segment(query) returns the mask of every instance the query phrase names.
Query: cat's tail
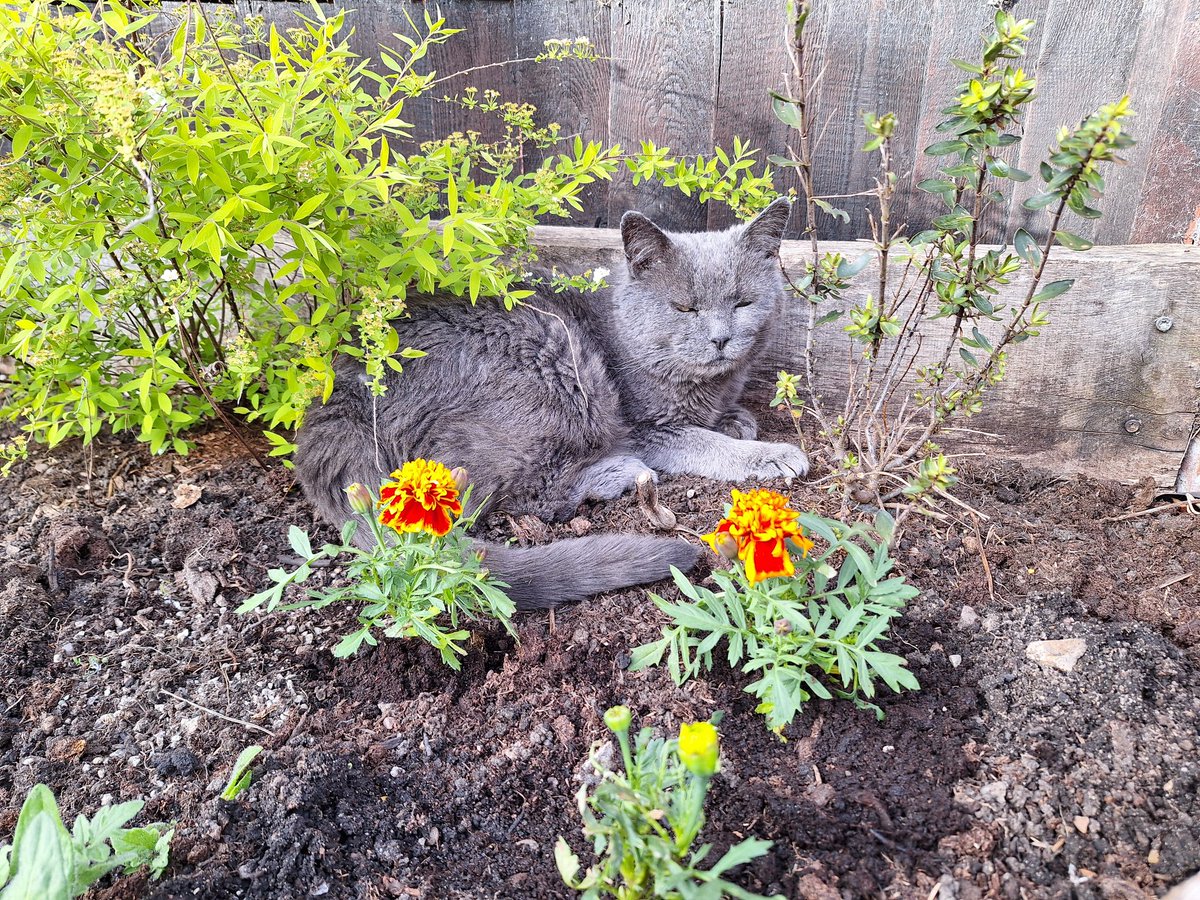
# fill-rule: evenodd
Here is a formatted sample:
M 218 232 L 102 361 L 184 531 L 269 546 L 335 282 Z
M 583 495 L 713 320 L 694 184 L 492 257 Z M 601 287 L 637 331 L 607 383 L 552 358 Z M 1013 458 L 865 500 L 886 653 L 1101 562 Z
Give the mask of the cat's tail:
M 564 540 L 541 546 L 518 548 L 489 544 L 480 547 L 484 552 L 484 566 L 500 580 L 508 584 L 506 591 L 520 609 L 539 609 L 582 600 L 596 594 L 669 578 L 672 565 L 684 572 L 690 571 L 698 560 L 700 549 L 680 539 L 637 535 L 606 534 Z

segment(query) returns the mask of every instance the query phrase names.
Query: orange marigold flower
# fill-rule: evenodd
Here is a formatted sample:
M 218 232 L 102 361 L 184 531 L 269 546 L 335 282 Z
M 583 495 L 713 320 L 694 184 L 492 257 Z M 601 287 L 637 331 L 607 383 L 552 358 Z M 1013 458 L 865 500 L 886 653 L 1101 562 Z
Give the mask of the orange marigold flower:
M 406 463 L 391 475 L 392 480 L 384 484 L 380 490 L 379 521 L 399 533 L 424 531 L 437 536 L 445 535 L 452 527 L 454 518 L 462 514 L 462 506 L 454 474 L 445 466 L 437 461 L 417 459 Z
M 732 508 L 712 533 L 702 538 L 719 554 L 731 538 L 736 544 L 738 557 L 743 562 L 749 583 L 754 584 L 767 578 L 794 575 L 795 568 L 785 542 L 790 539 L 805 555 L 815 544 L 805 536 L 797 521 L 799 512 L 788 507 L 788 498 L 769 490 L 759 489 L 744 493 L 735 489 L 732 493 Z

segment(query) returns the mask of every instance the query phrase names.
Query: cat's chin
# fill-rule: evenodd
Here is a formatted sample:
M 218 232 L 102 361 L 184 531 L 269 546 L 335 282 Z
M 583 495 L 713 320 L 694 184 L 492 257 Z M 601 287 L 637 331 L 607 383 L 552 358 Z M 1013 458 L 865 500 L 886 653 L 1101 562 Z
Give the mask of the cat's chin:
M 727 357 L 720 357 L 706 361 L 688 361 L 683 365 L 679 367 L 685 376 L 684 380 L 691 381 L 698 381 L 714 379 L 732 373 L 742 366 L 744 360 Z

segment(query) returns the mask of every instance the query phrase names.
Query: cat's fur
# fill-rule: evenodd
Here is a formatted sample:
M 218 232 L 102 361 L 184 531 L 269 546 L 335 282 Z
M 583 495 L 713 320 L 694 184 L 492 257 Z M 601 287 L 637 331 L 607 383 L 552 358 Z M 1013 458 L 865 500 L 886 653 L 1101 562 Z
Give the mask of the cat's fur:
M 754 417 L 739 404 L 753 359 L 760 353 L 783 290 L 777 255 L 790 205 L 780 199 L 748 224 L 713 234 L 666 234 L 641 214 L 627 213 L 621 223 L 626 262 L 611 292 L 589 294 L 541 292 L 510 312 L 494 301 L 469 302 L 448 297 L 414 299 L 410 317 L 396 323 L 401 345 L 422 349 L 429 355 L 406 362 L 403 374 L 389 378 L 387 393 L 376 401 L 369 392 L 361 364 L 347 357 L 338 362 L 336 385 L 328 402 L 311 410 L 297 438 L 296 471 L 307 494 L 324 516 L 338 523 L 350 514 L 343 488 L 354 481 L 376 485 L 408 459 L 424 457 L 467 469 L 477 494 L 509 512 L 563 522 L 584 499 L 611 499 L 633 488 L 641 473 L 688 473 L 729 481 L 806 474 L 808 458 L 792 444 L 758 442 Z M 672 565 L 686 571 L 695 564 L 698 549 L 677 539 L 602 534 L 524 549 L 488 546 L 487 563 L 522 608 L 543 607 L 665 577 Z

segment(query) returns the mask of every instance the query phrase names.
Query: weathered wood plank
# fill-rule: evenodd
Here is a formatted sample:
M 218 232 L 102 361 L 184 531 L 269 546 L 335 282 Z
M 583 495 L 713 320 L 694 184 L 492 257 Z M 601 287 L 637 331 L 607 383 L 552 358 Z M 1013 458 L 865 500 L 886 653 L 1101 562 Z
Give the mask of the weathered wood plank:
M 1147 115 L 1135 123 L 1135 133 L 1142 134 L 1142 146 L 1148 150 L 1148 163 L 1132 225 L 1131 241 L 1136 243 L 1157 240 L 1184 240 L 1193 243 L 1200 242 L 1200 145 L 1200 0 L 1189 0 L 1182 20 L 1174 23 L 1177 40 L 1171 71 L 1164 88 L 1160 117 L 1156 120 Z
M 1195 58 L 1200 44 L 1185 46 L 1181 4 L 1172 0 L 1145 0 L 1138 23 L 1128 23 L 1129 28 L 1136 27 L 1136 40 L 1127 87 L 1136 116 L 1128 125 L 1139 144 L 1126 154 L 1129 163 L 1120 171 L 1109 175 L 1111 188 L 1104 204 L 1104 218 L 1097 222 L 1095 235 L 1099 244 L 1136 243 L 1131 237 L 1140 206 L 1159 198 L 1148 198 L 1145 192 L 1159 136 L 1167 132 L 1178 132 L 1196 120 L 1172 120 L 1169 111 L 1175 111 L 1177 70 L 1189 65 L 1200 74 L 1200 66 Z M 1182 207 L 1178 194 L 1172 188 L 1169 201 L 1178 221 Z M 1200 156 L 1200 129 L 1193 133 L 1191 150 L 1194 156 Z M 1115 40 L 1131 40 L 1133 34 L 1117 32 Z M 1181 60 L 1181 51 L 1192 58 Z M 1185 179 L 1184 173 L 1178 172 L 1176 177 Z M 1156 240 L 1167 240 L 1165 234 Z M 1200 166 L 1194 174 L 1200 175 Z
M 1052 0 L 1044 16 L 1037 21 L 1037 46 L 1030 48 L 1029 63 L 1038 80 L 1037 97 L 1027 113 L 1017 165 L 1026 171 L 1036 172 L 1040 161 L 1045 158 L 1061 125 L 1073 126 L 1103 103 L 1119 99 L 1129 89 L 1136 48 L 1136 29 L 1143 13 L 1144 0 L 1113 0 L 1099 16 L 1090 4 L 1069 0 Z M 1010 189 L 1009 231 L 1026 226 L 1036 235 L 1044 232 L 1043 215 L 1025 210 L 1020 204 L 1042 188 L 1039 177 Z M 1106 172 L 1109 190 L 1102 209 L 1109 211 L 1136 196 L 1140 178 L 1126 170 L 1111 169 Z M 1066 228 L 1091 239 L 1097 238 L 1097 220 L 1072 220 Z M 1129 157 L 1140 164 L 1145 151 L 1135 147 Z M 1111 238 L 1122 241 L 1129 240 L 1127 234 Z
M 1176 481 L 1194 422 L 1200 378 L 1200 306 L 1193 301 L 1200 286 L 1200 248 L 1175 245 L 1098 247 L 1084 254 L 1056 253 L 1047 265 L 1046 279 L 1076 278 L 1075 289 L 1052 307 L 1053 325 L 1045 336 L 1013 349 L 1005 381 L 985 398 L 984 413 L 964 423 L 978 432 L 952 435 L 943 443 L 955 453 L 987 452 L 1062 471 L 1080 471 L 1127 481 L 1150 476 L 1166 488 Z M 612 230 L 542 228 L 535 236 L 545 258 L 565 268 L 580 270 L 601 263 L 611 266 L 620 254 L 620 235 Z M 822 392 L 844 390 L 845 377 L 838 372 L 847 341 L 835 327 L 818 332 L 818 354 L 827 362 L 822 375 Z M 780 323 L 780 354 L 794 363 L 803 331 L 796 309 L 785 311 Z M 781 255 L 788 268 L 798 269 L 809 256 L 806 243 L 787 241 Z M 825 242 L 821 249 L 853 256 L 864 251 L 863 242 Z M 1164 332 L 1154 326 L 1160 316 L 1171 316 L 1172 327 Z
M 908 168 L 917 154 L 918 124 L 927 71 L 927 57 L 933 24 L 930 0 L 893 0 L 885 5 L 865 0 L 846 3 L 818 3 L 807 28 L 814 47 L 815 179 L 818 195 L 848 195 L 871 189 L 878 172 L 878 154 L 865 154 L 860 149 L 866 139 L 862 114 L 895 112 L 900 124 L 893 141 L 898 166 Z M 819 235 L 835 239 L 869 235 L 868 210 L 875 211 L 870 198 L 851 197 L 829 201 L 849 213 L 849 224 L 821 215 Z M 903 222 L 907 197 L 900 197 L 895 212 Z
M 716 93 L 711 142 L 713 147 L 732 148 L 734 138 L 738 136 L 760 150 L 760 160 L 772 153 L 783 153 L 790 130 L 772 112 L 769 91 L 783 92 L 784 74 L 790 67 L 784 40 L 786 21 L 785 3 L 774 0 L 739 0 L 722 6 Z M 708 228 L 723 228 L 737 221 L 732 211 L 722 204 L 708 204 L 707 218 Z M 776 186 L 783 191 L 798 184 L 792 169 L 776 171 Z
M 942 112 L 952 101 L 966 75 L 951 64 L 951 58 L 977 62 L 982 52 L 984 35 L 992 28 L 994 9 L 984 4 L 965 5 L 957 0 L 937 0 L 931 13 L 936 26 L 931 29 L 922 100 L 909 178 L 900 182 L 908 200 L 903 207 L 910 234 L 914 234 L 946 210 L 940 198 L 917 191 L 916 186 L 922 180 L 934 177 L 945 159 L 924 156 L 924 148 L 946 138 L 935 127 L 946 117 Z M 987 241 L 1003 240 L 1007 230 L 1007 207 L 993 205 L 985 211 L 981 233 Z M 1039 18 L 1049 0 L 1025 0 L 1016 12 L 1023 17 Z
M 479 98 L 489 89 L 499 92 L 501 101 L 516 101 L 519 95 L 517 66 L 497 64 L 518 59 L 515 34 L 514 3 L 482 3 L 477 0 L 445 0 L 434 7 L 446 20 L 448 26 L 462 29 L 462 33 L 430 51 L 430 68 L 438 72 L 440 78 L 449 79 L 432 92 L 432 137 L 443 137 L 455 132 L 479 131 L 485 140 L 496 140 L 504 134 L 504 127 L 498 116 L 476 110 L 469 110 L 440 98 L 459 96 L 467 87 L 476 87 Z M 414 18 L 429 8 L 429 4 L 407 0 L 406 5 L 413 9 Z
M 591 0 L 526 0 L 514 5 L 516 50 L 518 58 L 530 58 L 542 53 L 546 39 L 588 37 L 601 59 L 595 62 L 567 61 L 521 64 L 517 69 L 519 99 L 539 107 L 538 122 L 558 122 L 562 127 L 561 135 L 569 141 L 577 134 L 586 141 L 595 140 L 609 144 L 610 71 L 607 58 L 611 56 L 611 7 Z M 608 184 L 599 181 L 585 189 L 581 197 L 584 211 L 571 214 L 571 221 L 580 225 L 601 226 L 608 224 Z M 535 154 L 529 161 L 535 166 L 544 156 Z
M 722 0 L 618 0 L 613 4 L 610 118 L 609 132 L 611 140 L 634 152 L 642 141 L 652 141 L 682 154 L 710 153 L 716 89 L 718 11 Z M 608 220 L 614 224 L 627 209 L 637 209 L 676 228 L 703 228 L 707 212 L 696 200 L 681 197 L 678 191 L 646 184 L 634 187 L 631 174 L 623 170 L 615 176 L 609 193 Z

